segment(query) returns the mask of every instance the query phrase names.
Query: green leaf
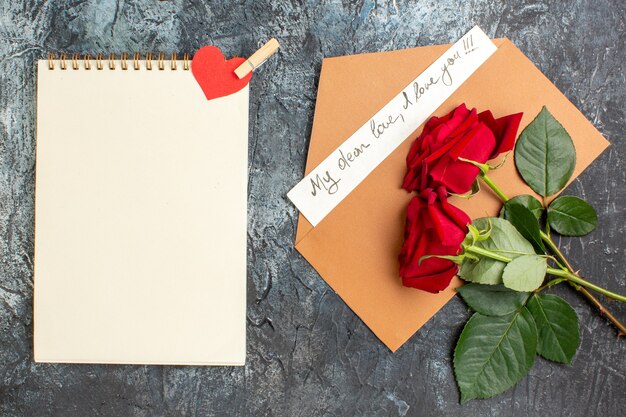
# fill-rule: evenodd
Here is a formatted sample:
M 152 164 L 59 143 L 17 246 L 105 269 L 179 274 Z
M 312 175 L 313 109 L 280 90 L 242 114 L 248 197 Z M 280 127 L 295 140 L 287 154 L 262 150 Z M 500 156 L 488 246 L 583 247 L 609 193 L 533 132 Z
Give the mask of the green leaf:
M 538 115 L 524 130 L 517 141 L 514 153 L 516 166 L 520 174 L 527 184 L 538 194 L 544 197 L 552 195 L 563 189 L 573 174 L 576 161 L 576 151 L 570 136 L 560 123 L 556 120 L 544 106 Z
M 538 336 L 537 352 L 545 358 L 556 362 L 570 364 L 577 350 L 580 343 L 578 320 L 577 314 L 574 310 L 566 301 L 559 297 L 552 295 L 533 295 L 528 302 L 528 309 L 532 314 L 537 326 Z
M 522 235 L 525 238 L 532 243 L 537 253 L 545 254 L 546 250 L 541 238 L 540 230 L 538 221 L 534 214 L 526 207 L 520 204 L 509 201 L 507 201 L 504 206 L 505 219 L 511 222 Z
M 596 213 L 593 207 L 585 201 L 577 197 L 571 196 L 562 196 L 555 199 L 548 207 L 548 224 L 557 232 L 562 235 L 569 236 L 582 236 L 588 234 L 596 228 L 598 221 Z
M 534 254 L 533 246 L 521 235 L 508 220 L 493 217 L 495 218 L 482 218 L 474 220 L 471 224 L 480 230 L 488 229 L 491 222 L 491 233 L 489 239 L 475 242 L 475 246 L 501 253 L 505 256 L 510 258 L 514 258 L 523 254 Z M 473 262 L 467 258 L 463 263 L 459 271 L 459 276 L 467 281 L 493 285 L 502 283 L 502 274 L 505 267 L 506 263 L 488 258 L 482 256 L 478 262 Z
M 503 272 L 503 282 L 506 287 L 516 291 L 532 291 L 540 287 L 545 278 L 547 267 L 547 259 L 537 255 L 524 255 L 516 258 L 506 265 Z
M 485 285 L 469 283 L 457 288 L 457 291 L 469 307 L 479 313 L 490 316 L 501 316 L 513 313 L 525 304 L 530 294 L 511 290 L 501 285 Z
M 506 316 L 492 317 L 476 313 L 472 316 L 463 329 L 456 346 L 454 356 L 454 367 L 456 379 L 460 389 L 462 403 L 472 399 L 492 397 L 505 391 L 517 383 L 527 374 L 534 361 L 537 345 L 537 331 L 534 319 L 526 307 L 522 307 L 519 311 Z
M 540 220 L 544 210 L 542 203 L 532 196 L 528 195 L 519 195 L 512 198 L 503 206 L 501 210 L 500 217 L 506 218 L 506 212 L 507 204 L 519 204 L 529 209 L 533 214 L 537 220 Z

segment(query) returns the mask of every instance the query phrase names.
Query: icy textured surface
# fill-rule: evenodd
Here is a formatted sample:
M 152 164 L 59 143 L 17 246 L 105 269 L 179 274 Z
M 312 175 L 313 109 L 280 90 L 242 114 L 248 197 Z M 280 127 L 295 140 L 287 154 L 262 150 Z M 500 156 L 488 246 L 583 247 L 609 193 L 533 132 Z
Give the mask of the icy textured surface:
M 452 42 L 477 23 L 492 37 L 510 37 L 614 145 L 568 189 L 591 200 L 599 213 L 600 227 L 588 237 L 565 239 L 560 244 L 583 273 L 610 288 L 624 293 L 626 269 L 626 143 L 624 138 L 626 9 L 623 0 L 521 1 L 320 1 L 162 1 L 0 1 L 0 415 L 5 416 L 421 416 L 622 416 L 626 389 L 626 343 L 583 299 L 567 288 L 555 291 L 571 301 L 581 319 L 582 346 L 571 367 L 557 365 L 538 359 L 529 376 L 512 390 L 495 399 L 471 402 L 460 408 L 451 365 L 452 347 L 469 312 L 456 298 L 395 354 L 391 354 L 293 249 L 297 211 L 283 196 L 302 177 L 322 57 Z M 193 51 L 205 44 L 216 44 L 228 55 L 247 55 L 272 35 L 282 42 L 280 54 L 265 65 L 251 81 L 248 313 L 248 361 L 245 368 L 109 366 L 35 364 L 32 360 L 33 217 L 35 138 L 35 60 L 51 52 Z M 626 321 L 626 308 L 612 303 L 612 310 Z

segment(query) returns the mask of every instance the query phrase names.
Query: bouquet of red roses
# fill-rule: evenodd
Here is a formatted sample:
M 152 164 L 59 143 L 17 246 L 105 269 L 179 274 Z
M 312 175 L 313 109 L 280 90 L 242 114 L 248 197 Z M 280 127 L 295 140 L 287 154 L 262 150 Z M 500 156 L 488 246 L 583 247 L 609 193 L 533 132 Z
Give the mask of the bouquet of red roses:
M 555 362 L 570 363 L 579 345 L 578 317 L 572 307 L 560 297 L 542 293 L 545 289 L 562 282 L 569 283 L 601 310 L 623 335 L 626 328 L 605 309 L 593 291 L 626 303 L 626 297 L 604 289 L 581 277 L 565 258 L 552 239 L 551 232 L 567 236 L 582 236 L 592 231 L 597 225 L 597 216 L 592 206 L 578 197 L 560 196 L 548 203 L 548 199 L 563 189 L 573 174 L 576 160 L 575 148 L 567 132 L 545 107 L 516 139 L 522 114 L 518 113 L 495 119 L 490 111 L 478 113 L 462 104 L 446 116 L 431 118 L 410 148 L 403 188 L 416 193 L 408 205 L 404 242 L 399 256 L 402 281 L 405 286 L 435 293 L 445 289 L 456 274 L 469 283 L 459 288 L 458 292 L 474 313 L 460 335 L 454 354 L 455 375 L 461 392 L 461 401 L 494 396 L 512 387 L 527 374 L 537 354 Z M 493 167 L 486 162 L 514 148 L 515 166 L 522 178 L 542 200 L 523 194 L 510 199 L 487 175 Z M 479 180 L 492 189 L 504 203 L 500 216 L 470 220 L 469 216 L 448 201 L 450 195 L 470 196 L 479 191 Z

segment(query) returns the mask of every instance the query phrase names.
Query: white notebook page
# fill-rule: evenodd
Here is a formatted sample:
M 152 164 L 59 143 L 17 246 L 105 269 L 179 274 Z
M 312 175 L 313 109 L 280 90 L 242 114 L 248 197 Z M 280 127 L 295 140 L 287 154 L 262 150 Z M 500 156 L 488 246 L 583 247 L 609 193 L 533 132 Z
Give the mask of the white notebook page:
M 164 70 L 146 68 L 121 70 L 118 62 L 114 71 L 105 64 L 102 70 L 71 69 L 48 69 L 48 61 L 38 61 L 34 311 L 34 355 L 37 362 L 63 362 L 155 364 L 242 365 L 245 361 L 248 87 L 229 96 L 208 101 L 189 70 L 183 70 L 181 61 L 173 71 L 167 61 Z

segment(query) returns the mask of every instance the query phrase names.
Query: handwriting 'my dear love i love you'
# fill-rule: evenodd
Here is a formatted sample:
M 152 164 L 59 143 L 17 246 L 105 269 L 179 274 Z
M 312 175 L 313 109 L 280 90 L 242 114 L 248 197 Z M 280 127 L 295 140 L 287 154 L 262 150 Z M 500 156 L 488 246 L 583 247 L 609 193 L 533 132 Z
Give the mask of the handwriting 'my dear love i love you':
M 402 111 L 389 115 L 381 120 L 373 118 L 369 121 L 370 141 L 364 141 L 347 149 L 338 148 L 339 155 L 336 161 L 336 169 L 328 169 L 321 173 L 317 173 L 314 177 L 310 178 L 311 193 L 314 197 L 323 192 L 331 195 L 336 193 L 339 189 L 343 172 L 350 170 L 364 154 L 371 150 L 371 146 L 380 140 L 384 140 L 387 132 L 393 129 L 394 125 L 403 123 L 407 120 L 405 116 L 411 108 L 419 103 L 421 99 L 425 98 L 431 90 L 437 86 L 451 87 L 454 82 L 452 72 L 453 66 L 461 59 L 479 48 L 468 49 L 467 46 L 464 54 L 457 50 L 451 53 L 439 69 L 438 74 L 431 76 L 425 84 L 419 84 L 416 80 L 394 100 L 402 100 Z

